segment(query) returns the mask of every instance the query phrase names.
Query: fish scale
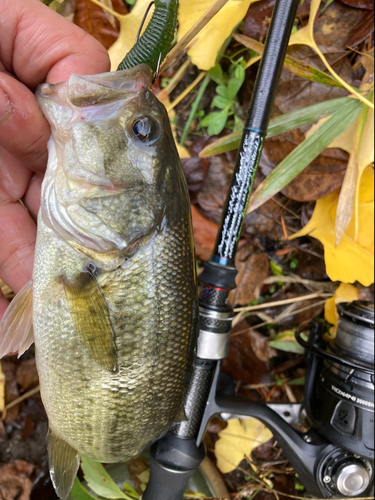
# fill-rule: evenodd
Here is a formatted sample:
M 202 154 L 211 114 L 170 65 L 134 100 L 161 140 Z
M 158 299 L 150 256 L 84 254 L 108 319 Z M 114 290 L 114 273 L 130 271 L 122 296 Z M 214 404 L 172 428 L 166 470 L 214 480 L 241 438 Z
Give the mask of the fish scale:
M 37 286 L 34 286 L 34 306 L 36 311 L 44 310 L 43 320 L 36 323 L 35 338 L 42 394 L 52 429 L 85 455 L 102 462 L 112 462 L 137 455 L 141 449 L 165 431 L 180 408 L 185 386 L 186 371 L 191 347 L 195 294 L 188 277 L 192 275 L 191 259 L 183 259 L 190 228 L 182 223 L 158 236 L 136 255 L 129 264 L 103 276 L 101 288 L 110 309 L 110 316 L 115 335 L 119 361 L 119 373 L 113 375 L 93 364 L 75 331 L 65 299 L 64 289 L 53 270 L 61 271 L 61 266 L 46 267 L 45 262 L 63 261 L 68 268 L 87 264 L 67 243 L 58 242 L 54 233 L 39 220 L 39 230 L 35 271 L 38 275 Z M 174 246 L 173 256 L 168 251 L 168 245 Z M 73 411 L 67 414 L 66 407 L 71 407 Z M 46 304 L 47 289 L 50 298 Z M 59 337 L 54 334 L 58 331 L 62 333 Z

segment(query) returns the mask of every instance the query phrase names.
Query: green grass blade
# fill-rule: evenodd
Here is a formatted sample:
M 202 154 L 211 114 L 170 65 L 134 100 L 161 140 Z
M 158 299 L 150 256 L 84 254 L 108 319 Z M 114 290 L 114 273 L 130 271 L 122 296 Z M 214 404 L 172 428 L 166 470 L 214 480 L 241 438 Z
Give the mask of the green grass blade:
M 297 58 L 287 54 L 284 62 L 284 66 L 287 70 L 296 75 L 308 80 L 323 84 L 327 86 L 344 88 L 341 83 L 337 81 L 334 77 Z M 233 36 L 237 41 L 241 43 L 246 47 L 261 55 L 264 51 L 265 45 L 247 36 L 237 34 Z
M 274 348 L 282 351 L 295 353 L 300 354 L 304 354 L 305 351 L 303 347 L 299 345 L 297 341 L 271 341 L 270 340 L 269 345 Z
M 302 126 L 313 123 L 321 119 L 334 114 L 338 111 L 352 99 L 345 97 L 330 100 L 316 104 L 297 110 L 281 115 L 270 121 L 267 133 L 267 138 L 270 138 L 296 128 L 302 127 Z
M 322 118 L 332 115 L 348 102 L 350 99 L 346 97 L 331 100 L 306 107 L 280 116 L 270 121 L 267 134 L 267 138 L 269 138 L 288 131 L 317 121 Z M 242 130 L 228 135 L 220 139 L 209 145 L 201 151 L 199 157 L 207 157 L 219 154 L 236 149 L 240 146 L 242 135 Z
M 208 74 L 203 81 L 197 96 L 192 106 L 190 114 L 186 124 L 180 141 L 180 145 L 183 146 L 189 133 L 191 125 L 200 104 L 202 100 L 204 94 L 211 79 L 210 75 Z
M 261 183 L 253 194 L 250 200 L 250 205 L 251 211 L 253 211 L 285 187 L 300 173 L 323 151 L 328 147 L 331 142 L 348 128 L 358 116 L 363 106 L 362 102 L 354 99 L 348 99 L 347 103 L 319 128 L 317 132 L 304 141 L 276 167 L 270 175 Z

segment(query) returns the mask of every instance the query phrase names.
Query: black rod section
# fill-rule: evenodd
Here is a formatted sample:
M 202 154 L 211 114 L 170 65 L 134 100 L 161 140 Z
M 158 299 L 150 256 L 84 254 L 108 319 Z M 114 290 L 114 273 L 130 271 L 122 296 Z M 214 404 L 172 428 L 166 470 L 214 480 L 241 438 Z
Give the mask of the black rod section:
M 224 289 L 231 289 L 236 288 L 234 278 L 236 274 L 234 267 L 234 258 L 242 228 L 256 171 L 259 161 L 271 114 L 277 88 L 298 6 L 300 0 L 278 0 L 275 5 L 272 19 L 262 59 L 255 84 L 245 128 L 226 202 L 224 206 L 221 224 L 212 256 L 205 266 L 205 270 L 200 277 L 201 282 L 207 285 Z M 223 273 L 227 275 L 227 279 L 224 279 Z

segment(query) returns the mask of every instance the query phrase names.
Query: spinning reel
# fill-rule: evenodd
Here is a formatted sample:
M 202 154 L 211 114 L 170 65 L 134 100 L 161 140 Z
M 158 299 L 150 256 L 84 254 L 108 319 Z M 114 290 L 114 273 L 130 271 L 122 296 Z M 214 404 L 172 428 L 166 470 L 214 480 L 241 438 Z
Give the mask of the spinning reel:
M 357 302 L 339 305 L 340 319 L 336 338 L 332 346 L 323 340 L 317 328 L 310 336 L 307 342 L 298 334 L 298 341 L 306 348 L 307 368 L 304 404 L 269 404 L 257 403 L 234 396 L 220 372 L 220 362 L 216 367 L 207 402 L 204 396 L 212 372 L 207 358 L 196 363 L 191 389 L 185 407 L 189 419 L 174 428 L 152 448 L 151 471 L 151 480 L 142 500 L 180 500 L 187 482 L 205 455 L 201 441 L 210 418 L 216 414 L 224 419 L 253 417 L 260 420 L 271 430 L 308 492 L 316 497 L 339 498 L 374 496 L 374 305 L 367 302 Z M 204 324 L 204 331 L 223 329 L 224 312 L 210 305 L 211 325 Z M 311 426 L 306 433 L 298 433 L 294 427 L 302 422 Z M 211 352 L 213 358 L 218 355 L 217 345 Z M 216 322 L 213 317 L 215 308 L 217 313 Z M 208 347 L 202 351 L 208 357 Z M 164 489 L 168 483 L 168 492 Z
M 316 333 L 311 336 L 308 343 L 304 342 L 299 335 L 298 341 L 307 349 L 308 368 L 306 379 L 304 406 L 309 419 L 320 434 L 337 448 L 322 459 L 317 468 L 317 479 L 325 496 L 334 496 L 353 497 L 373 493 L 374 459 L 374 304 L 362 301 L 358 301 L 348 304 L 340 304 L 338 308 L 340 319 L 336 337 L 332 346 L 326 343 Z

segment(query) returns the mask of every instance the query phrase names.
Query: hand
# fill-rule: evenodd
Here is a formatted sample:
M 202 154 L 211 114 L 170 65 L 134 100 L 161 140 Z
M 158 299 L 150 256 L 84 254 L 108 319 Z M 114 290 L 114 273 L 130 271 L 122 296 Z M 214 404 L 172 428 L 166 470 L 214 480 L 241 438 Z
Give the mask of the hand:
M 40 203 L 40 188 L 47 161 L 47 142 L 50 136 L 50 128 L 38 107 L 33 92 L 39 84 L 44 82 L 57 83 L 66 80 L 72 73 L 93 74 L 109 71 L 109 61 L 107 51 L 92 37 L 44 5 L 41 0 L 0 0 L 0 278 L 16 293 L 30 280 L 32 273 L 36 235 L 36 218 Z M 0 320 L 8 304 L 0 291 Z M 20 203 L 21 198 L 25 206 Z

